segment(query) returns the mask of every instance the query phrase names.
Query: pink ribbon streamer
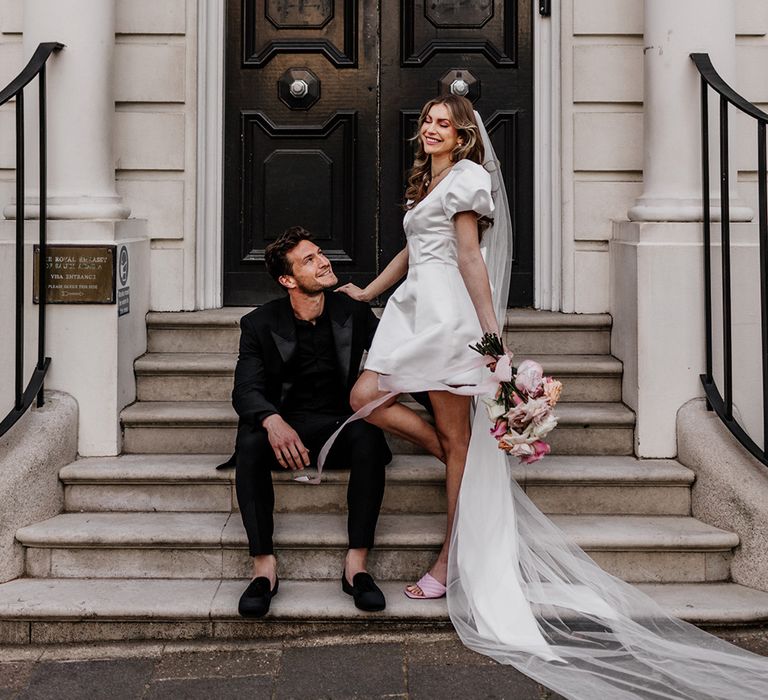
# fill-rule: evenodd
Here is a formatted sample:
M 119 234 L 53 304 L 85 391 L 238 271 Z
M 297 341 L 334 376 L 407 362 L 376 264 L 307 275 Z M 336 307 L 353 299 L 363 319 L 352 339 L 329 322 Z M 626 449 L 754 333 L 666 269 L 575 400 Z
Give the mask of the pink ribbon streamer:
M 321 484 L 323 467 L 329 452 L 338 435 L 351 422 L 365 418 L 388 401 L 402 393 L 433 391 L 447 391 L 458 395 L 479 396 L 495 392 L 501 381 L 509 381 L 510 369 L 510 359 L 505 355 L 498 361 L 494 370 L 489 375 L 487 379 L 479 383 L 454 386 L 421 377 L 405 375 L 379 375 L 379 388 L 387 393 L 363 406 L 345 421 L 330 437 L 323 446 L 318 456 L 316 477 L 298 476 L 293 479 L 302 483 Z M 445 372 L 448 376 L 459 375 L 477 368 L 487 366 L 488 359 L 480 356 L 478 359 L 455 368 L 450 368 Z

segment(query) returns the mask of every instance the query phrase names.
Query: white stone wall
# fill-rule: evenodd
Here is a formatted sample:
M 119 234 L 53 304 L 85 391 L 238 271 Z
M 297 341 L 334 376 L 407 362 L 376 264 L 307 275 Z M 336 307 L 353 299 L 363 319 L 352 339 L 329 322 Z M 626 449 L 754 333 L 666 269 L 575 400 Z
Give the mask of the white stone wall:
M 763 0 L 737 0 L 737 25 L 736 58 L 737 73 L 734 86 L 742 95 L 765 111 L 768 111 L 768 3 Z M 733 118 L 735 127 L 733 150 L 735 165 L 739 172 L 739 193 L 748 205 L 757 211 L 757 147 L 756 132 L 754 121 L 734 112 Z
M 642 192 L 643 100 L 643 0 L 564 0 L 562 4 L 563 214 L 564 261 L 563 310 L 570 312 L 602 312 L 610 310 L 608 242 L 612 234 L 612 220 L 626 219 L 627 211 Z M 750 100 L 765 108 L 768 102 L 768 4 L 763 0 L 736 0 L 738 80 L 734 86 Z M 756 157 L 755 132 L 752 125 L 734 117 L 734 148 L 741 194 L 749 204 L 756 203 Z
M 738 171 L 738 193 L 756 214 L 752 227 L 736 228 L 732 235 L 732 269 L 737 270 L 732 279 L 732 314 L 734 357 L 734 411 L 738 422 L 759 445 L 763 446 L 762 394 L 760 388 L 761 365 L 760 316 L 759 309 L 760 289 L 757 214 L 758 210 L 757 179 L 757 135 L 754 121 L 736 112 L 733 116 L 735 126 L 734 141 L 734 164 Z M 763 0 L 738 0 L 737 5 L 736 77 L 734 88 L 749 100 L 768 113 L 768 3 Z M 718 338 L 722 316 L 719 310 L 720 302 L 720 297 L 713 299 L 713 320 L 715 332 L 714 365 L 718 386 L 724 386 L 719 370 L 721 362 Z M 715 266 L 713 277 L 714 294 L 720 294 L 719 272 Z M 718 266 L 720 262 L 717 249 L 713 251 L 713 265 Z
M 604 312 L 610 308 L 608 250 L 612 219 L 622 219 L 642 189 L 643 33 L 643 0 L 561 0 L 562 81 L 563 310 L 570 312 Z M 137 217 L 148 219 L 151 238 L 151 308 L 159 310 L 193 309 L 195 286 L 196 79 L 196 0 L 117 0 L 115 148 L 118 190 Z M 763 0 L 736 0 L 738 77 L 735 87 L 764 108 L 768 106 L 768 3 Z M 6 84 L 22 63 L 21 35 L 23 0 L 0 0 L 0 84 Z M 734 150 L 741 194 L 749 204 L 756 202 L 756 153 L 753 129 L 734 119 Z M 13 197 L 13 104 L 0 108 L 0 208 Z
M 131 209 L 131 217 L 147 219 L 151 239 L 151 308 L 158 310 L 194 309 L 195 262 L 196 58 L 196 0 L 116 0 L 117 13 L 115 60 L 115 149 L 117 189 Z M 24 63 L 21 44 L 22 36 L 23 0 L 0 0 L 0 85 L 6 85 Z M 14 125 L 13 104 L 0 108 L 0 210 L 14 195 Z
M 22 41 L 22 0 L 0 0 L 0 86 L 5 87 L 19 71 L 23 64 Z M 14 180 L 15 170 L 14 151 L 15 135 L 14 100 L 0 108 L 0 212 L 14 195 Z
M 116 129 L 117 189 L 131 208 L 133 216 L 147 218 L 152 241 L 151 262 L 151 308 L 158 310 L 194 309 L 196 140 L 195 131 L 196 80 L 196 0 L 117 0 L 116 73 Z

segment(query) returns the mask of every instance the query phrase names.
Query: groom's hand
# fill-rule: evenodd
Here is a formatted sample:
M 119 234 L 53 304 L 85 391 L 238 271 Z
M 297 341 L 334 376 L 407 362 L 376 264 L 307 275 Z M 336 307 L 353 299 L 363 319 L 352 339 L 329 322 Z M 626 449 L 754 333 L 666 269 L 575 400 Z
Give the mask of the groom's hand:
M 310 466 L 309 453 L 294 429 L 277 414 L 273 414 L 263 419 L 262 424 L 267 432 L 270 445 L 280 466 L 287 469 L 298 470 Z

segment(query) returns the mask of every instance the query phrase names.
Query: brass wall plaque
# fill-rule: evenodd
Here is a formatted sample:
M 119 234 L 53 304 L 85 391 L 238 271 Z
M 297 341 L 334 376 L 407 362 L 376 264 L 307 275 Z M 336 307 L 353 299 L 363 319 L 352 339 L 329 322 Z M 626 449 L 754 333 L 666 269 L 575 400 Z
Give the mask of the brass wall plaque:
M 47 287 L 46 302 L 56 304 L 115 304 L 115 246 L 103 245 L 47 245 L 45 270 Z M 39 260 L 39 246 L 34 245 L 33 281 L 33 302 L 39 304 L 39 282 L 38 278 Z

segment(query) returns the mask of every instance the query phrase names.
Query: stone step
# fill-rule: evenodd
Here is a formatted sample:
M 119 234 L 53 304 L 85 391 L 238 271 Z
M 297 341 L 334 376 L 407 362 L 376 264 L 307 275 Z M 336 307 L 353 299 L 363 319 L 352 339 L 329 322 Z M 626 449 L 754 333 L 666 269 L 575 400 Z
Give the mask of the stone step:
M 149 353 L 136 360 L 137 400 L 142 401 L 229 401 L 231 396 L 236 355 L 225 353 Z M 609 355 L 527 355 L 542 364 L 546 374 L 555 376 L 566 385 L 561 400 L 565 402 L 584 401 L 621 401 L 621 387 L 622 363 Z
M 610 336 L 612 321 L 610 314 L 569 314 L 528 309 L 508 309 L 504 331 L 505 341 L 510 350 L 517 354 L 610 354 Z
M 147 314 L 148 352 L 179 353 L 236 353 L 238 349 L 240 318 L 253 309 L 245 307 L 223 307 L 225 308 L 187 312 L 151 312 Z
M 507 315 L 505 329 L 505 338 L 509 348 L 518 353 L 559 354 L 606 354 L 610 352 L 610 339 L 611 317 L 607 314 L 567 314 L 526 309 L 509 309 Z M 148 351 L 152 353 L 237 353 L 240 318 L 252 309 L 240 307 L 226 307 L 221 309 L 187 312 L 151 312 L 147 315 Z
M 124 409 L 121 415 L 124 434 L 123 451 L 127 453 L 201 454 L 221 454 L 232 450 L 236 433 L 237 417 L 230 403 L 209 401 L 191 402 L 138 402 Z M 554 454 L 632 455 L 634 443 L 634 412 L 619 402 L 574 402 L 559 404 L 556 412 L 560 420 L 559 426 L 549 436 Z M 394 453 L 410 454 L 419 452 L 419 448 L 397 438 L 391 438 L 390 444 Z
M 19 579 L 0 585 L 0 644 L 35 644 L 138 639 L 245 638 L 265 638 L 283 635 L 303 635 L 340 628 L 349 632 L 351 625 L 364 625 L 368 632 L 449 626 L 446 600 L 414 601 L 403 595 L 404 581 L 379 582 L 388 602 L 386 609 L 375 614 L 358 611 L 336 581 L 307 581 L 282 579 L 268 617 L 260 621 L 245 621 L 237 615 L 237 602 L 248 580 L 130 579 Z M 768 620 L 768 593 L 731 583 L 677 583 L 673 584 L 641 584 L 637 587 L 655 600 L 669 614 L 703 627 L 730 628 L 764 625 Z
M 229 512 L 237 509 L 233 469 L 218 472 L 214 467 L 229 455 L 124 455 L 119 457 L 81 459 L 63 468 L 58 475 L 65 486 L 65 509 L 70 512 L 135 512 L 148 511 Z M 628 457 L 592 457 L 550 456 L 541 462 L 529 466 L 511 463 L 511 474 L 541 510 L 548 513 L 585 514 L 690 515 L 690 486 L 694 479 L 694 472 L 671 460 L 639 460 Z M 387 483 L 382 513 L 432 513 L 445 511 L 444 468 L 437 459 L 425 455 L 397 455 L 387 469 Z M 347 471 L 328 470 L 322 484 L 316 486 L 295 482 L 289 472 L 274 472 L 276 512 L 338 513 L 346 511 Z
M 219 513 L 66 513 L 20 529 L 15 536 L 26 549 L 26 574 L 31 577 L 156 578 L 238 578 L 247 576 L 250 569 L 246 537 L 239 514 Z M 685 516 L 553 515 L 552 520 L 607 571 L 628 581 L 655 582 L 690 582 L 727 580 L 732 548 L 738 545 L 738 536 Z M 339 577 L 347 545 L 346 516 L 334 514 L 281 513 L 276 516 L 274 540 L 282 577 L 312 580 Z M 445 526 L 445 515 L 383 514 L 378 521 L 376 545 L 370 557 L 371 574 L 383 580 L 417 579 L 431 564 L 441 544 Z

